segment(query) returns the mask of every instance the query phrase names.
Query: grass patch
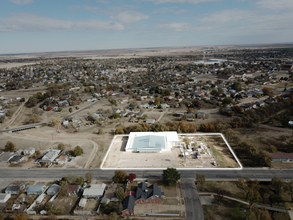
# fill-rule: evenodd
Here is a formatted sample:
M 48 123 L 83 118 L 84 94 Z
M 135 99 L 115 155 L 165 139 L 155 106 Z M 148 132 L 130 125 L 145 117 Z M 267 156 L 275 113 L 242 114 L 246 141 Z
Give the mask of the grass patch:
M 271 166 L 272 164 L 272 168 L 279 169 L 292 169 L 293 167 L 293 163 L 278 161 L 272 161 Z
M 176 199 L 167 199 L 169 198 L 165 199 L 162 201 L 162 204 L 167 205 L 178 205 L 179 201 Z
M 244 216 L 252 220 L 256 220 L 255 215 L 250 211 L 249 206 L 226 199 L 222 199 L 221 204 L 219 205 L 213 205 L 203 206 L 204 213 L 205 219 L 229 220 L 240 219 L 242 219 Z M 245 212 L 241 211 L 241 209 L 245 209 L 247 211 Z

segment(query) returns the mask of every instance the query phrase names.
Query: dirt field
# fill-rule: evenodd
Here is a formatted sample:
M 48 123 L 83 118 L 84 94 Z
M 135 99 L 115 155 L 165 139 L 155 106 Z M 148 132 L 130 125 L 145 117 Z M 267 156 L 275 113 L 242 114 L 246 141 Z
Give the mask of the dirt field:
M 77 203 L 78 197 L 76 196 L 71 196 L 69 197 L 58 198 L 58 196 L 53 202 L 53 203 L 55 206 L 56 207 L 61 207 L 63 210 L 63 214 L 70 214 L 70 213 L 75 206 L 76 201 Z
M 204 136 L 208 144 L 212 151 L 214 156 L 217 163 L 217 167 L 220 168 L 232 168 L 239 167 L 239 165 L 237 163 L 237 162 L 231 152 L 226 145 L 226 144 L 223 139 L 219 136 Z
M 194 138 L 203 138 L 207 145 L 211 147 L 210 149 L 208 148 L 206 153 L 202 155 L 204 157 L 201 159 L 196 159 L 195 155 L 190 153 L 187 157 L 180 157 L 181 153 L 179 147 L 173 147 L 171 151 L 168 151 L 160 153 L 139 153 L 125 152 L 125 147 L 128 140 L 128 136 L 115 136 L 112 146 L 102 167 L 103 168 L 164 168 L 168 167 L 183 168 L 216 168 L 212 164 L 213 160 L 217 162 L 219 168 L 240 168 L 221 136 L 202 136 L 194 135 Z
M 89 160 L 93 160 L 92 154 L 95 155 L 98 150 L 98 146 L 96 142 L 90 139 L 95 135 L 91 134 L 78 133 L 76 134 L 69 134 L 63 131 L 57 132 L 54 128 L 46 127 L 40 127 L 42 128 L 28 130 L 17 132 L 10 134 L 6 133 L 0 135 L 0 144 L 5 145 L 7 141 L 11 141 L 15 144 L 17 149 L 25 149 L 29 147 L 34 147 L 42 152 L 50 148 L 56 148 L 59 143 L 64 143 L 66 147 L 66 150 L 73 150 L 77 145 L 83 148 L 84 152 L 82 155 L 77 157 L 72 161 L 65 164 L 63 168 L 83 168 Z M 57 166 L 54 168 L 60 168 L 63 166 Z

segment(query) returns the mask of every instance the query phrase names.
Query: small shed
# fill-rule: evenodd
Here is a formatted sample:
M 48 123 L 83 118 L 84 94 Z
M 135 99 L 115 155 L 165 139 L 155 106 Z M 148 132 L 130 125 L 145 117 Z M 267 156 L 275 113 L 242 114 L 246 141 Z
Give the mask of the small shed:
M 155 123 L 155 119 L 146 119 L 146 123 L 149 124 L 154 124 Z
M 82 198 L 79 203 L 79 206 L 84 208 L 86 205 L 87 199 L 83 198 Z
M 0 194 L 0 203 L 6 203 L 6 202 L 11 196 L 11 194 L 1 193 Z
M 34 147 L 30 147 L 24 150 L 24 155 L 28 155 L 29 156 L 35 153 L 35 148 Z

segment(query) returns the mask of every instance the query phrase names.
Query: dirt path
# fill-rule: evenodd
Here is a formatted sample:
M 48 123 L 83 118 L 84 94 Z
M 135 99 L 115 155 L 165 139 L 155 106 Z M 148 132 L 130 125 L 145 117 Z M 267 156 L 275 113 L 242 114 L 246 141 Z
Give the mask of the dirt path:
M 7 123 L 7 124 L 2 125 L 1 128 L 2 129 L 3 129 L 10 126 L 15 120 L 18 116 L 22 110 L 24 106 L 26 101 L 24 101 L 15 112 L 11 118 Z
M 293 131 L 293 130 L 288 128 L 285 128 L 275 127 L 263 124 L 259 124 L 259 127 L 262 128 L 273 130 L 284 132 L 291 133 L 292 135 Z
M 166 109 L 163 113 L 162 111 L 162 113 L 159 118 L 158 118 L 156 122 L 159 122 L 164 115 L 167 111 Z

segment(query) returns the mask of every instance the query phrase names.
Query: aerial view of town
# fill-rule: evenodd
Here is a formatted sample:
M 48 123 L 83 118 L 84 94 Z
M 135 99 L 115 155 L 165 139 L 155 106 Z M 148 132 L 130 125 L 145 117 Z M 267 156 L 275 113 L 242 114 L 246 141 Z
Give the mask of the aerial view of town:
M 293 220 L 293 43 L 288 36 L 292 36 L 293 4 L 290 0 L 227 1 L 183 0 L 131 0 L 127 1 L 101 0 L 43 1 L 39 0 L 2 0 L 0 6 L 0 124 L 0 220 L 58 219 L 151 220 L 232 220 L 236 219 L 259 220 Z M 216 5 L 217 9 L 211 9 L 210 5 Z

